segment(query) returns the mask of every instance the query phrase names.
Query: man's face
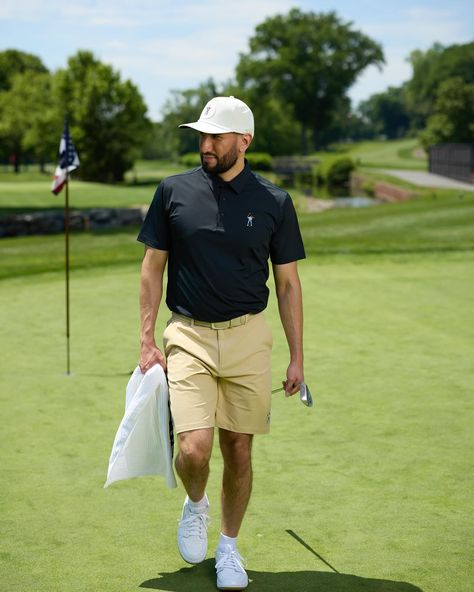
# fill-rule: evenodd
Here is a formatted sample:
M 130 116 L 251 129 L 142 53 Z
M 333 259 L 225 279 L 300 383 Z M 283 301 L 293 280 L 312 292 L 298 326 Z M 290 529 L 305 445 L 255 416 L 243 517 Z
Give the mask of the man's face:
M 203 169 L 208 173 L 221 174 L 226 172 L 232 168 L 237 162 L 239 154 L 239 135 L 234 133 L 216 134 L 212 134 L 200 133 L 200 138 L 199 142 L 200 154 Z

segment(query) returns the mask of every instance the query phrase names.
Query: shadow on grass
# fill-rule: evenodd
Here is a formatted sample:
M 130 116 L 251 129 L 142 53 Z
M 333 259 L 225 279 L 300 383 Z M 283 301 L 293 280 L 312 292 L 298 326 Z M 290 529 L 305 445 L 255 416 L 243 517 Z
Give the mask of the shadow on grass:
M 365 578 L 348 574 L 312 571 L 308 569 L 307 571 L 287 572 L 266 572 L 247 570 L 250 581 L 249 589 L 258 592 L 384 592 L 423 592 L 420 588 L 409 583 L 379 579 Z M 215 572 L 213 559 L 209 559 L 198 565 L 183 568 L 175 572 L 165 573 L 160 573 L 159 577 L 148 580 L 140 584 L 141 588 L 163 591 L 176 592 L 202 592 L 215 589 Z

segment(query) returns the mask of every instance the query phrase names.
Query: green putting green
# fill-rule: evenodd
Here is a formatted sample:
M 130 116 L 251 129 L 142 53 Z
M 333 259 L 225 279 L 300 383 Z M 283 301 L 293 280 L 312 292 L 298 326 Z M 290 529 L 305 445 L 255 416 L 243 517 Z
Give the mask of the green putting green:
M 312 256 L 299 265 L 305 296 L 306 377 L 316 404 L 309 410 L 297 400 L 274 395 L 271 435 L 256 438 L 254 450 L 254 492 L 239 540 L 256 591 L 340 592 L 467 592 L 472 586 L 472 475 L 473 299 L 473 251 L 445 251 L 426 253 Z M 105 266 L 98 249 L 98 266 L 73 271 L 71 279 L 71 376 L 65 376 L 64 283 L 61 272 L 12 277 L 1 281 L 0 302 L 2 365 L 0 384 L 3 435 L 0 455 L 3 477 L 0 491 L 2 535 L 1 584 L 10 592 L 94 591 L 117 592 L 147 589 L 185 592 L 215 590 L 212 556 L 219 531 L 219 477 L 222 464 L 216 447 L 209 485 L 212 518 L 208 561 L 193 568 L 182 563 L 175 544 L 176 529 L 184 494 L 182 488 L 167 491 L 161 478 L 141 478 L 102 489 L 114 435 L 123 413 L 125 385 L 138 357 L 138 292 L 140 248 L 135 263 Z M 267 314 L 274 331 L 274 385 L 278 387 L 286 369 L 287 353 L 273 294 Z M 25 246 L 15 256 L 19 268 L 22 254 L 33 248 L 37 239 L 18 239 Z M 169 313 L 163 308 L 158 323 L 162 327 Z

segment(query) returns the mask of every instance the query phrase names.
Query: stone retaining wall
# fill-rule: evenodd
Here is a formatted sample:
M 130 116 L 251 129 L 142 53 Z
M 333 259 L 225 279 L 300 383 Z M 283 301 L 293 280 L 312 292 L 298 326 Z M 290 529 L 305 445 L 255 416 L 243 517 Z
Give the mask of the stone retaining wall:
M 351 177 L 351 188 L 352 192 L 370 193 L 370 195 L 376 199 L 388 202 L 397 202 L 409 200 L 411 198 L 416 197 L 417 193 L 412 190 L 381 181 L 371 181 L 362 174 L 355 174 L 353 173 Z
M 72 231 L 84 231 L 102 229 L 117 229 L 132 226 L 141 226 L 148 207 L 144 206 L 135 208 L 96 208 L 88 210 L 70 210 L 69 226 Z M 64 210 L 48 210 L 22 214 L 9 215 L 0 217 L 0 238 L 20 236 L 54 234 L 64 232 Z
M 413 192 L 407 189 L 402 188 L 385 182 L 376 182 L 374 185 L 374 198 L 385 200 L 383 201 L 396 202 L 405 201 L 409 199 L 413 196 Z

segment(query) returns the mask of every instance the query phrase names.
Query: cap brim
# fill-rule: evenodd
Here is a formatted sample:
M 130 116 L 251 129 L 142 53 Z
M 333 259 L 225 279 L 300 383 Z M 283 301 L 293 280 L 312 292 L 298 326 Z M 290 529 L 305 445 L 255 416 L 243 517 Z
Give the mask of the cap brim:
M 221 126 L 207 122 L 203 122 L 197 121 L 199 122 L 195 122 L 187 123 L 179 125 L 180 128 L 191 128 L 203 133 L 215 134 L 226 133 L 232 133 L 235 131 Z

